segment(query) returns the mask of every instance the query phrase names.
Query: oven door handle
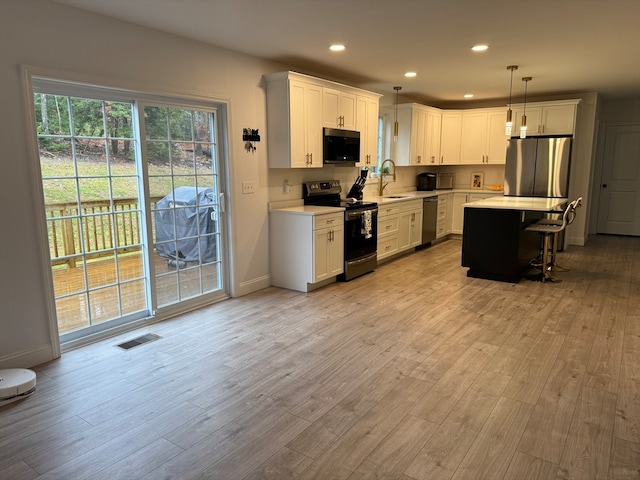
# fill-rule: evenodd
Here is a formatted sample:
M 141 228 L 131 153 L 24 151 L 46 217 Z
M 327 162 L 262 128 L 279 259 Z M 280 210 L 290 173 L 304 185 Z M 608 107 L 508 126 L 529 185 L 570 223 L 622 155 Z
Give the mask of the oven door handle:
M 365 211 L 366 210 L 359 210 L 355 211 L 347 211 L 345 214 L 345 221 L 353 220 L 362 217 Z M 378 211 L 377 207 L 373 209 L 367 211 L 371 211 L 372 217 L 376 216 L 378 212 Z

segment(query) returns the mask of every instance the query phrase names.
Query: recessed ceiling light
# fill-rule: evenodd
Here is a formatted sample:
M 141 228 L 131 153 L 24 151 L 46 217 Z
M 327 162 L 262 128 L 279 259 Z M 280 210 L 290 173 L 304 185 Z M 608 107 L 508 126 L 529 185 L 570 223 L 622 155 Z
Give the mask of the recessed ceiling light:
M 417 73 L 415 72 L 407 72 L 403 75 L 406 77 L 416 77 L 417 75 Z
M 473 98 L 474 95 L 469 93 L 468 94 L 464 94 L 464 98 Z
M 471 48 L 471 50 L 477 52 L 486 51 L 489 47 L 486 45 L 476 45 Z
M 339 44 L 335 44 L 330 46 L 330 50 L 333 51 L 342 51 L 346 49 L 345 45 Z

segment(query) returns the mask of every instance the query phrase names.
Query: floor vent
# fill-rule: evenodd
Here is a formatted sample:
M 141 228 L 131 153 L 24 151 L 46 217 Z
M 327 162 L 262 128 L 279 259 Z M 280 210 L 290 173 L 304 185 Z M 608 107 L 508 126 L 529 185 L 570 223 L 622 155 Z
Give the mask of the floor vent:
M 157 340 L 163 337 L 154 334 L 147 334 L 136 338 L 117 345 L 119 347 L 122 349 L 127 350 L 149 342 Z

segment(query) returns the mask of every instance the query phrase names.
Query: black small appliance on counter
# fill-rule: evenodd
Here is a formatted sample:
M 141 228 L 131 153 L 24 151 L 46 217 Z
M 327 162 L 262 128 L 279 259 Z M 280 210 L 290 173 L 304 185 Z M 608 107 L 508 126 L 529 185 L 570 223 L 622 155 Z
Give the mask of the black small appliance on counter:
M 416 187 L 418 191 L 432 191 L 436 189 L 436 185 L 437 175 L 434 173 L 422 173 L 417 176 L 416 181 Z

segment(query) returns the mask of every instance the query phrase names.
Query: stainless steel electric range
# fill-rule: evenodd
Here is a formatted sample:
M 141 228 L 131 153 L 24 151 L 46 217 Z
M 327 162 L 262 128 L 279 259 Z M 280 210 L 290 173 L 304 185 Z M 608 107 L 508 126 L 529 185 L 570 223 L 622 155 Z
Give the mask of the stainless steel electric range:
M 303 183 L 303 199 L 305 205 L 333 206 L 345 208 L 344 223 L 344 273 L 338 277 L 340 280 L 347 281 L 374 270 L 377 266 L 377 220 L 378 208 L 376 202 L 365 202 L 355 198 L 341 199 L 340 194 L 342 189 L 339 180 L 331 180 L 329 181 L 315 181 Z

